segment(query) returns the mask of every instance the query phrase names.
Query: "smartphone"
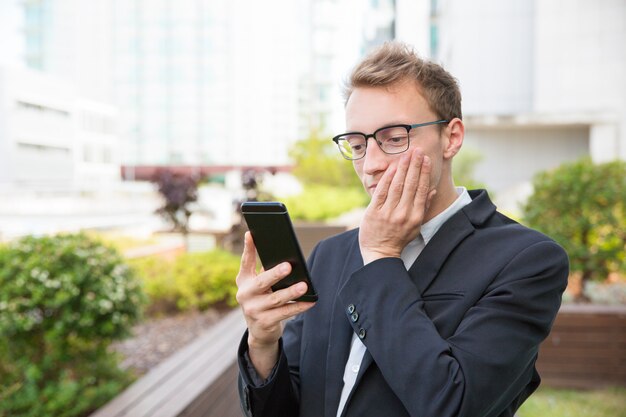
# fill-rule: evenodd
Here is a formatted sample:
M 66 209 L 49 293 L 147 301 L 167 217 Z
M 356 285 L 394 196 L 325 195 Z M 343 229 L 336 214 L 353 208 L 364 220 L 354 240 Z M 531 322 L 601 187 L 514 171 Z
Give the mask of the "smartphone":
M 263 267 L 267 270 L 283 262 L 290 262 L 292 269 L 291 273 L 271 287 L 273 291 L 285 288 L 304 280 L 308 287 L 307 292 L 295 301 L 317 301 L 318 297 L 312 284 L 305 260 L 296 237 L 286 206 L 279 202 L 246 202 L 241 205 L 241 211 L 246 221 Z

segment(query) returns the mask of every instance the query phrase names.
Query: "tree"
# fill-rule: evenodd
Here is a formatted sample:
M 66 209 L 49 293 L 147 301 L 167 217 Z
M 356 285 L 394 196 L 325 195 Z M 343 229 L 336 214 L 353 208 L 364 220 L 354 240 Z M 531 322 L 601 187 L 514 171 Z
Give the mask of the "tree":
M 483 155 L 479 152 L 471 148 L 464 147 L 458 155 L 456 155 L 452 164 L 452 171 L 455 184 L 464 186 L 468 189 L 481 189 L 486 188 L 485 184 L 479 182 L 474 179 L 474 173 L 476 166 L 483 160 Z
M 330 138 L 323 138 L 314 132 L 309 138 L 296 142 L 289 152 L 290 156 L 294 162 L 293 174 L 302 184 L 304 189 L 300 195 L 286 198 L 285 202 L 290 211 L 291 217 L 295 219 L 311 221 L 321 221 L 336 217 L 355 208 L 367 206 L 369 198 L 353 168 L 351 161 L 345 160 Z
M 301 181 L 304 185 L 324 185 L 343 188 L 348 187 L 362 189 L 362 186 L 358 177 L 355 173 L 352 163 L 344 159 L 331 139 L 326 137 L 322 138 L 315 131 L 306 139 L 296 142 L 291 148 L 289 152 L 290 157 L 294 162 L 293 175 Z
M 188 225 L 191 214 L 190 204 L 198 200 L 198 196 L 197 192 L 198 186 L 198 179 L 188 175 L 174 173 L 167 170 L 159 171 L 154 180 L 163 199 L 163 205 L 155 211 L 173 226 L 173 230 L 180 232 L 185 236 L 189 233 Z
M 554 170 L 540 173 L 534 178 L 534 192 L 524 207 L 524 219 L 527 224 L 549 235 L 565 248 L 570 258 L 571 272 L 580 272 L 582 293 L 577 296 L 577 301 L 589 301 L 588 296 L 584 293 L 586 283 L 590 280 L 604 280 L 610 272 L 624 271 L 626 254 L 626 163 L 622 161 L 599 164 L 594 164 L 590 159 L 586 158 L 575 162 L 565 164 Z

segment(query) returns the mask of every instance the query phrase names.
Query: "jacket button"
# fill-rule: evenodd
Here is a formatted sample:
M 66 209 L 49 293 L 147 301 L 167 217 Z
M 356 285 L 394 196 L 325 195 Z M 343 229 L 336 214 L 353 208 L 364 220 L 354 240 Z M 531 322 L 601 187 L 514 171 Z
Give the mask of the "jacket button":
M 355 313 L 352 313 L 351 318 L 352 322 L 357 322 L 359 317 L 359 314 L 357 312 L 353 312 Z
M 358 333 L 358 337 L 361 339 L 364 339 L 366 337 L 366 333 L 365 329 L 361 328 Z
M 355 309 L 356 309 L 354 304 L 350 304 L 347 308 L 348 313 L 350 314 L 354 313 Z

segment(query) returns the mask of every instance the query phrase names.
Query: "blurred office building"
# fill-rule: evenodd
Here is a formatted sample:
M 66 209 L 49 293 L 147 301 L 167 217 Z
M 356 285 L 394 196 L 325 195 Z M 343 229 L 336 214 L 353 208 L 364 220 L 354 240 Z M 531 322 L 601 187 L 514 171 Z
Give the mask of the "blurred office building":
M 303 50 L 297 42 L 303 38 L 289 35 L 297 32 L 297 1 L 273 0 L 269 3 L 240 0 L 166 0 L 158 1 L 96 0 L 85 2 L 78 0 L 30 0 L 16 3 L 24 13 L 25 63 L 29 67 L 70 81 L 83 96 L 111 103 L 119 109 L 122 163 L 129 166 L 288 165 L 287 149 L 297 139 L 298 89 L 298 67 Z
M 320 136 L 329 138 L 345 129 L 344 110 L 344 101 L 342 95 L 343 84 L 356 62 L 374 47 L 395 38 L 395 0 L 364 1 L 360 0 L 307 0 L 302 2 L 303 23 L 307 26 L 303 28 L 304 44 L 308 53 L 301 68 L 300 115 L 299 137 L 304 138 L 314 131 Z
M 17 192 L 28 190 L 52 193 L 82 192 L 95 189 L 106 190 L 119 182 L 119 167 L 120 163 L 119 140 L 116 133 L 117 111 L 114 107 L 103 103 L 81 98 L 70 84 L 52 76 L 24 68 L 0 66 L 0 191 Z
M 530 191 L 529 183 L 534 173 L 586 155 L 599 162 L 620 158 L 626 159 L 626 9 L 626 2 L 617 0 L 579 1 L 564 2 L 556 0 L 481 0 L 469 2 L 458 0 L 422 2 L 429 5 L 430 54 L 459 79 L 463 96 L 464 119 L 467 127 L 465 146 L 479 151 L 483 156 L 475 176 L 497 194 L 500 200 L 514 210 L 516 201 Z
M 414 45 L 421 54 L 440 62 L 460 80 L 467 131 L 465 147 L 477 150 L 483 156 L 475 175 L 503 200 L 511 189 L 515 199 L 524 194 L 534 173 L 589 154 L 598 162 L 626 156 L 626 1 L 610 0 L 561 2 L 557 0 L 368 0 L 273 0 L 265 2 L 246 0 L 7 0 L 22 12 L 23 62 L 31 68 L 59 77 L 72 85 L 78 96 L 100 103 L 109 103 L 119 129 L 119 162 L 131 168 L 162 165 L 233 168 L 252 167 L 286 168 L 290 163 L 287 150 L 295 141 L 315 132 L 325 138 L 345 128 L 341 83 L 361 56 L 387 39 L 399 39 Z M 0 33 L 14 40 L 10 27 L 3 27 Z
M 283 165 L 288 164 L 287 149 L 297 138 L 297 68 L 301 51 L 294 35 L 297 31 L 296 2 L 289 0 L 274 0 L 270 2 L 257 2 L 237 0 L 191 0 L 161 1 L 156 8 L 153 2 L 114 0 L 112 21 L 115 101 L 125 112 L 122 122 L 128 145 L 125 149 L 125 163 L 141 165 Z

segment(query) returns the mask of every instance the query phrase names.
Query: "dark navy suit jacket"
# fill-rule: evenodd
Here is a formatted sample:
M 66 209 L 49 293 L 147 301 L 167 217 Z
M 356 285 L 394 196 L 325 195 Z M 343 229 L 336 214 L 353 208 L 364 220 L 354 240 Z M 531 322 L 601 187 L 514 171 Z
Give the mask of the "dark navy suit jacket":
M 520 225 L 497 212 L 485 191 L 471 191 L 473 201 L 443 224 L 408 271 L 400 258 L 381 259 L 364 266 L 358 244 L 358 230 L 353 230 L 320 242 L 309 258 L 309 266 L 319 298 L 316 306 L 287 323 L 280 345 L 280 359 L 269 379 L 259 387 L 253 383 L 244 359 L 247 335 L 243 337 L 239 350 L 240 368 L 239 384 L 242 407 L 246 415 L 281 417 L 335 417 L 343 384 L 342 379 L 353 333 L 360 335 L 368 350 L 342 416 L 395 417 L 511 417 L 524 400 L 536 389 L 540 381 L 535 366 L 539 344 L 548 334 L 560 305 L 568 274 L 568 260 L 564 250 L 548 237 Z

